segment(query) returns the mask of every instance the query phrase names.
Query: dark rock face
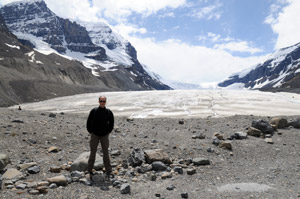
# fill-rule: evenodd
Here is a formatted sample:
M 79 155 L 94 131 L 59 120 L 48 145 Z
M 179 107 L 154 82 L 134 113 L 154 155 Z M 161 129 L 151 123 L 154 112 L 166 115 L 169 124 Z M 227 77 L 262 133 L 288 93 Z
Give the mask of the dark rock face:
M 218 84 L 218 85 L 222 87 L 226 87 L 232 84 L 237 83 L 244 83 L 246 88 L 254 88 L 256 87 L 262 90 L 280 90 L 284 89 L 291 90 L 300 89 L 300 73 L 296 72 L 300 67 L 300 43 L 295 45 L 287 48 L 281 49 L 278 52 L 274 53 L 273 57 L 267 60 L 263 63 L 257 65 L 254 69 L 250 70 L 247 74 L 243 76 L 239 76 L 238 74 L 233 75 L 223 82 Z
M 93 52 L 97 50 L 101 50 L 105 58 L 105 51 L 102 47 L 94 45 L 91 40 L 85 28 L 79 25 L 75 22 L 71 22 L 70 20 L 61 18 L 55 15 L 47 6 L 44 1 L 40 1 L 30 2 L 21 2 L 9 4 L 1 8 L 0 12 L 3 16 L 6 24 L 12 32 L 22 32 L 26 33 L 31 34 L 37 37 L 42 37 L 44 41 L 50 44 L 52 48 L 56 50 L 60 53 L 65 53 L 67 49 L 72 51 L 86 53 Z M 63 43 L 66 42 L 66 45 Z

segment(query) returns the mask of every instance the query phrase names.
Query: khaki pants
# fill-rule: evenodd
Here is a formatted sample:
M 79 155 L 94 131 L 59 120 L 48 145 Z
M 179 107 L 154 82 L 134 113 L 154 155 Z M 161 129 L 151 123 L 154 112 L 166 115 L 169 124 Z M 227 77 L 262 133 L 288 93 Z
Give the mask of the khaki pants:
M 88 171 L 92 171 L 95 161 L 95 160 L 97 149 L 99 142 L 100 141 L 103 153 L 103 161 L 106 173 L 108 174 L 112 172 L 112 168 L 110 163 L 110 159 L 108 150 L 109 146 L 109 134 L 105 136 L 99 136 L 92 134 L 91 133 L 90 148 L 90 154 L 88 162 Z

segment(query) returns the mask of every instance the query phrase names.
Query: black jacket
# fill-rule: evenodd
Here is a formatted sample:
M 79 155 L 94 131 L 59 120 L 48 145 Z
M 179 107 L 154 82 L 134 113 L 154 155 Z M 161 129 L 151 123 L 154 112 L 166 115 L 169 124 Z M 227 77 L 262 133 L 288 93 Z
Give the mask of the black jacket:
M 113 130 L 114 124 L 114 116 L 110 109 L 97 107 L 97 108 L 92 109 L 89 114 L 87 122 L 87 129 L 89 133 L 92 133 L 99 136 L 104 136 L 108 134 Z

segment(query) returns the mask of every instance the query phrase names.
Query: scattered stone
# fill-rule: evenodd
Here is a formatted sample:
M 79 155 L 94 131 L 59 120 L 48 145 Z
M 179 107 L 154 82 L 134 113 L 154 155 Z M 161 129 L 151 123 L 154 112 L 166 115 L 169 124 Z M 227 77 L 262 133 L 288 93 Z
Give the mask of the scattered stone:
M 210 147 L 207 149 L 207 152 L 211 152 L 210 153 L 214 152 L 214 149 Z
M 36 174 L 40 172 L 40 170 L 39 166 L 33 166 L 29 168 L 27 169 L 29 170 L 27 170 L 29 174 Z
M 224 136 L 222 134 L 218 133 L 214 133 L 214 137 L 218 138 L 220 140 L 224 140 Z
M 49 182 L 47 181 L 40 181 L 42 182 L 38 182 L 37 185 L 38 187 L 43 186 L 49 186 Z
M 59 166 L 54 165 L 56 166 L 51 166 L 50 168 L 50 172 L 55 173 L 60 173 L 62 168 Z
M 218 146 L 220 144 L 220 140 L 216 137 L 214 139 L 213 137 L 213 142 L 212 143 L 216 146 Z
M 184 198 L 188 198 L 188 193 L 187 192 L 183 192 L 182 194 L 181 192 L 181 197 Z
M 113 150 L 111 153 L 112 156 L 117 156 L 121 155 L 121 151 L 119 150 Z
M 129 194 L 131 190 L 130 189 L 130 185 L 126 183 L 125 183 L 121 185 L 120 190 L 121 194 Z
M 187 174 L 190 175 L 194 175 L 196 173 L 196 169 L 192 168 L 188 168 L 190 169 L 187 169 Z
M 27 192 L 31 195 L 36 195 L 40 194 L 39 190 L 38 190 L 32 189 L 34 190 L 30 190 Z
M 70 171 L 86 171 L 88 166 L 88 161 L 90 153 L 91 152 L 82 152 L 77 159 L 72 163 Z M 95 162 L 94 167 L 95 170 L 101 170 L 104 166 L 103 164 L 103 160 L 101 156 L 97 153 Z
M 16 169 L 12 168 L 8 168 L 10 169 L 6 169 L 8 170 L 2 175 L 2 179 L 6 179 L 9 180 L 23 176 L 22 175 L 22 173 Z
M 232 150 L 232 146 L 231 142 L 227 141 L 222 141 L 219 145 L 219 147 L 224 149 L 231 150 Z
M 251 136 L 260 137 L 260 136 L 262 133 L 259 129 L 252 127 L 250 127 L 247 132 L 247 134 Z
M 164 172 L 161 176 L 162 179 L 171 178 L 172 178 L 172 174 L 169 172 Z
M 194 158 L 193 160 L 192 158 L 192 163 L 197 166 L 202 165 L 210 165 L 210 160 L 203 158 Z
M 20 120 L 13 120 L 10 122 L 17 123 L 24 123 L 24 121 Z
M 48 150 L 49 153 L 57 153 L 59 150 L 60 149 L 56 146 L 51 146 Z
M 157 193 L 156 192 L 155 197 L 161 197 L 161 194 Z
M 54 118 L 56 118 L 56 114 L 52 113 L 51 114 L 50 112 L 49 117 Z
M 271 139 L 273 138 L 265 138 L 265 142 L 267 142 L 269 144 L 274 144 L 273 140 Z
M 46 186 L 39 186 L 35 189 L 38 191 L 40 192 L 38 193 L 45 194 L 48 192 L 48 187 Z
M 0 171 L 2 171 L 10 162 L 10 161 L 7 155 L 5 154 L 0 154 Z
M 237 139 L 238 140 L 247 139 L 247 133 L 245 132 L 235 132 L 237 133 L 233 133 L 235 134 L 230 136 L 230 140 Z
M 26 184 L 22 183 L 16 185 L 16 189 L 20 189 L 24 190 L 26 188 Z
M 205 135 L 201 133 L 200 134 L 194 135 L 193 134 L 192 139 L 205 139 Z
M 295 119 L 289 120 L 287 126 L 291 126 L 297 129 L 300 129 L 300 119 L 298 118 L 299 119 Z
M 179 120 L 179 124 L 183 125 L 184 124 L 184 120 Z
M 128 162 L 130 166 L 136 167 L 137 166 L 141 166 L 145 161 L 145 155 L 143 150 L 139 148 L 134 148 L 130 154 L 128 158 Z
M 166 188 L 166 189 L 170 191 L 175 189 L 175 186 L 173 185 L 171 185 Z
M 36 144 L 37 142 L 37 141 L 30 138 L 28 138 L 27 141 L 29 144 Z
M 174 167 L 174 171 L 180 174 L 183 174 L 183 170 L 182 167 L 176 166 Z
M 51 183 L 49 186 L 50 189 L 53 189 L 58 187 L 56 183 Z
M 37 187 L 37 183 L 35 182 L 28 182 L 27 184 L 27 188 L 36 188 Z
M 155 149 L 151 150 L 145 150 L 145 155 L 147 163 L 151 164 L 151 163 L 156 161 L 160 161 L 166 164 L 171 164 L 172 162 L 167 153 L 164 152 L 160 149 Z
M 272 118 L 270 122 L 270 124 L 271 124 L 275 125 L 277 129 L 282 129 L 286 127 L 287 127 L 288 124 L 287 119 L 278 117 L 274 118 Z
M 274 130 L 271 125 L 267 122 L 263 120 L 255 120 L 257 121 L 252 121 L 252 127 L 253 127 L 260 130 L 263 134 L 272 134 L 272 135 L 274 134 Z
M 164 171 L 168 168 L 167 167 L 163 162 L 159 161 L 156 161 L 152 163 L 152 169 L 155 171 Z
M 88 186 L 91 186 L 92 184 L 93 183 L 89 180 L 85 178 L 82 178 L 78 181 Z
M 51 183 L 55 183 L 60 186 L 66 186 L 68 183 L 67 178 L 63 175 L 59 175 L 61 176 L 56 176 L 51 178 L 47 178 L 47 180 L 51 185 Z

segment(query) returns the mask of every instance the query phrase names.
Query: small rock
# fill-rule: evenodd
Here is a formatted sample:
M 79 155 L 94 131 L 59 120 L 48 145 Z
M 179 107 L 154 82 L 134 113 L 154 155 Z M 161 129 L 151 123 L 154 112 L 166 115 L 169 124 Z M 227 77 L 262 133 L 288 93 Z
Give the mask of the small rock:
M 269 144 L 274 144 L 273 140 L 271 139 L 273 138 L 265 138 L 265 142 L 267 142 Z
M 164 172 L 161 176 L 162 179 L 172 178 L 172 174 L 169 172 Z
M 183 125 L 184 124 L 184 120 L 179 120 L 179 124 Z
M 35 182 L 28 182 L 27 184 L 27 188 L 36 188 L 37 187 L 37 183 Z
M 214 137 L 218 138 L 220 140 L 224 140 L 224 136 L 222 134 L 218 133 L 214 133 Z
M 130 189 L 130 185 L 126 183 L 125 183 L 121 185 L 120 190 L 121 194 L 129 194 L 131 190 Z
M 262 133 L 260 130 L 253 127 L 250 127 L 247 132 L 247 134 L 251 136 L 260 137 L 260 136 Z
M 40 170 L 39 166 L 33 166 L 29 168 L 28 167 L 28 171 L 27 169 L 28 173 L 32 174 L 36 174 L 40 172 Z
M 87 170 L 88 165 L 88 161 L 90 153 L 91 152 L 82 152 L 77 159 L 72 163 L 70 171 L 83 171 Z M 99 170 L 103 168 L 104 166 L 103 162 L 103 158 L 97 153 L 96 154 L 96 158 L 95 162 L 94 167 L 95 170 Z
M 20 120 L 13 120 L 10 122 L 17 123 L 24 123 L 24 121 Z
M 190 169 L 187 169 L 187 174 L 190 175 L 194 175 L 196 173 L 196 169 L 192 168 L 188 168 Z
M 26 184 L 22 183 L 21 183 L 17 185 L 16 186 L 17 189 L 22 189 L 23 191 L 26 187 Z
M 51 183 L 49 186 L 50 189 L 53 189 L 58 187 L 56 183 Z
M 56 176 L 51 178 L 47 178 L 47 180 L 51 185 L 51 183 L 55 183 L 60 186 L 66 186 L 68 183 L 67 178 L 63 175 L 59 175 L 61 176 Z
M 232 146 L 230 142 L 228 141 L 222 141 L 219 146 L 221 148 L 229 150 L 232 150 Z
M 39 186 L 35 189 L 38 191 L 40 192 L 38 193 L 44 194 L 48 192 L 48 187 L 46 186 Z
M 57 153 L 59 150 L 57 146 L 51 146 L 48 150 L 48 152 L 53 153 Z
M 274 118 L 272 118 L 270 122 L 270 124 L 271 124 L 275 125 L 277 129 L 282 129 L 286 127 L 287 127 L 288 123 L 287 119 L 278 117 Z
M 155 197 L 160 197 L 162 195 L 158 193 L 157 194 L 156 192 Z
M 163 162 L 159 161 L 156 161 L 152 163 L 152 169 L 155 171 L 164 171 L 168 168 L 167 167 Z
M 55 173 L 60 173 L 62 168 L 59 166 L 51 166 L 50 168 L 50 172 Z
M 27 192 L 31 195 L 38 195 L 40 193 L 39 190 L 36 190 L 32 189 L 34 190 L 30 190 Z
M 6 179 L 9 180 L 23 176 L 22 175 L 22 173 L 16 169 L 11 168 L 7 169 L 7 171 L 2 175 L 2 179 Z
M 198 166 L 201 165 L 210 165 L 210 160 L 203 158 L 194 158 L 192 161 L 194 165 Z
M 30 162 L 28 163 L 20 164 L 16 167 L 21 171 L 25 170 L 33 166 L 36 166 L 37 165 L 36 162 Z
M 49 182 L 47 181 L 40 181 L 42 182 L 38 182 L 37 185 L 38 187 L 43 186 L 49 186 Z
M 151 163 L 156 161 L 160 161 L 166 164 L 171 164 L 172 162 L 170 158 L 167 153 L 166 153 L 161 149 L 154 149 L 152 150 L 146 150 L 144 151 L 145 155 L 145 156 L 147 163 L 151 164 Z
M 119 150 L 113 150 L 111 153 L 112 156 L 117 156 L 121 155 L 121 151 Z
M 182 167 L 176 166 L 174 167 L 174 171 L 180 174 L 183 174 L 183 170 Z
M 144 151 L 140 148 L 134 148 L 130 154 L 128 158 L 128 162 L 130 166 L 136 167 L 137 166 L 141 166 L 145 161 L 145 156 Z
M 181 192 L 181 197 L 184 198 L 188 198 L 188 193 L 187 192 L 183 192 L 182 194 Z
M 2 171 L 10 162 L 10 161 L 7 155 L 5 154 L 0 154 L 0 171 Z
M 50 112 L 49 117 L 54 118 L 56 117 L 56 114 L 52 113 L 51 114 Z
M 173 185 L 171 185 L 166 188 L 166 189 L 170 191 L 175 189 L 175 186 Z

